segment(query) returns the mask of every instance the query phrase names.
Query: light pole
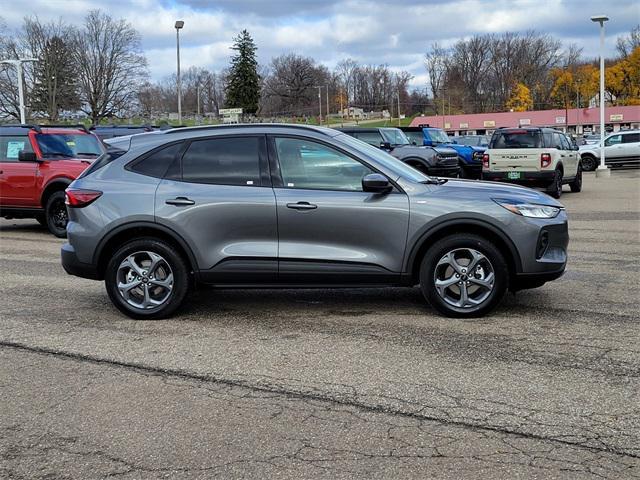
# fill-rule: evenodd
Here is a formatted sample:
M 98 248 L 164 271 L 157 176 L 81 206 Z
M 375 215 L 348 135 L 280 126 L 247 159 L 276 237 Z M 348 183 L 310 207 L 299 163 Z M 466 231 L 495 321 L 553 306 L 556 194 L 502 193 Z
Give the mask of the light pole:
M 322 124 L 322 110 L 321 93 L 321 89 L 325 87 L 323 86 L 317 86 L 313 87 L 318 89 L 318 93 L 319 111 L 319 123 Z
M 25 62 L 34 62 L 38 60 L 35 58 L 25 58 L 21 59 L 8 60 L 4 60 L 0 61 L 0 63 L 5 64 L 9 64 L 15 66 L 17 71 L 18 91 L 19 99 L 19 103 L 20 123 L 25 125 L 26 121 L 25 104 L 24 99 L 23 76 L 23 69 L 22 64 Z
M 327 125 L 329 125 L 329 86 L 328 84 L 324 87 L 326 87 L 326 111 Z
M 182 124 L 181 99 L 181 88 L 180 65 L 180 50 L 179 31 L 184 27 L 184 21 L 179 20 L 175 22 L 177 49 L 177 92 L 178 114 L 178 120 L 179 124 Z
M 599 97 L 600 119 L 600 165 L 596 172 L 596 177 L 605 177 L 610 176 L 610 170 L 606 168 L 605 159 L 605 149 L 604 145 L 605 131 L 605 118 L 604 82 L 604 37 L 605 39 L 604 23 L 610 19 L 607 15 L 597 15 L 591 17 L 591 21 L 596 22 L 600 24 L 600 93 Z

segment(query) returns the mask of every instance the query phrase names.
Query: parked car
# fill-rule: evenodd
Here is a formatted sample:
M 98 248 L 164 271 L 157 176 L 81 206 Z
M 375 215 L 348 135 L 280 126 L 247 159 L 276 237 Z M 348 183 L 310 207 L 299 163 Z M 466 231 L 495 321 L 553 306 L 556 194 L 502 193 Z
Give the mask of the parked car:
M 483 156 L 483 167 L 482 176 L 484 180 L 503 181 L 534 187 L 545 187 L 548 194 L 556 198 L 561 197 L 563 184 L 569 184 L 572 192 L 579 192 L 582 188 L 582 170 L 577 147 L 560 131 L 549 128 L 529 127 L 501 128 L 494 132 L 487 150 Z
M 627 130 L 608 134 L 605 138 L 604 142 L 605 150 L 605 164 L 613 167 L 628 166 L 640 166 L 640 130 Z M 596 169 L 600 163 L 600 143 L 598 138 L 597 142 L 593 144 L 584 145 L 580 147 L 579 151 L 581 158 L 584 171 L 592 171 Z
M 459 173 L 458 156 L 454 149 L 442 148 L 434 148 L 414 145 L 399 128 L 369 128 L 351 127 L 336 129 L 351 136 L 383 150 L 407 164 L 429 175 L 448 177 L 457 177 Z
M 583 144 L 587 145 L 591 144 L 595 144 L 599 143 L 600 137 L 601 136 L 596 134 L 592 134 L 590 135 L 584 135 L 583 138 Z
M 453 148 L 457 153 L 460 160 L 460 176 L 463 178 L 480 178 L 482 170 L 482 156 L 487 147 L 473 146 L 458 143 L 456 139 L 449 137 L 445 131 L 439 128 L 429 127 L 422 128 L 423 136 L 423 144 L 429 146 Z
M 561 204 L 542 193 L 515 186 L 430 177 L 375 147 L 332 129 L 299 125 L 254 124 L 179 129 L 135 139 L 129 151 L 112 160 L 106 153 L 67 188 L 69 210 L 68 241 L 61 250 L 63 268 L 72 275 L 104 281 L 113 305 L 132 318 L 159 318 L 169 316 L 182 304 L 189 289 L 197 281 L 223 287 L 308 287 L 419 286 L 427 300 L 440 312 L 448 316 L 471 317 L 486 314 L 497 305 L 505 291 L 536 287 L 563 274 L 568 241 L 567 216 Z
M 82 126 L 68 127 L 64 126 L 4 125 L 0 129 L 0 216 L 7 218 L 35 218 L 40 223 L 48 227 L 49 231 L 58 237 L 66 236 L 67 211 L 64 203 L 65 199 L 64 191 L 75 178 L 95 159 L 104 153 L 105 149 L 99 140 Z

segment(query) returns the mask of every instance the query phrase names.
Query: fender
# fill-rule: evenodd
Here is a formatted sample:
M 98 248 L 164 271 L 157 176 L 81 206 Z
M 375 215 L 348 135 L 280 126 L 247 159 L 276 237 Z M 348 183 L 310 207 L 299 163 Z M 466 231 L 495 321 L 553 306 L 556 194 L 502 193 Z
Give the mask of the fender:
M 93 256 L 92 263 L 97 266 L 105 246 L 116 236 L 121 233 L 128 230 L 138 228 L 147 228 L 157 230 L 167 235 L 179 245 L 183 250 L 187 254 L 191 268 L 197 275 L 198 267 L 195 256 L 192 250 L 188 244 L 180 235 L 170 228 L 161 224 L 156 223 L 149 221 L 135 221 L 120 225 L 112 230 L 100 240 Z
M 430 224 L 425 225 L 419 232 L 418 240 L 413 244 L 405 261 L 404 272 L 412 273 L 412 266 L 421 247 L 432 237 L 445 229 L 457 226 L 467 226 L 472 225 L 487 229 L 501 239 L 508 248 L 514 263 L 516 273 L 520 273 L 522 269 L 521 259 L 517 249 L 511 240 L 502 229 L 491 222 L 487 216 L 485 220 L 463 216 L 466 214 L 451 213 L 445 216 L 443 220 L 434 225 Z
M 408 156 L 408 157 L 399 159 L 404 163 L 413 162 L 419 163 L 423 165 L 428 168 L 432 167 L 434 163 L 433 160 L 433 156 L 431 159 L 427 159 L 419 157 L 412 156 Z
M 68 177 L 60 176 L 49 180 L 42 190 L 40 198 L 40 203 L 43 208 L 45 207 L 44 200 L 45 198 L 54 187 L 60 187 L 61 190 L 65 190 L 74 180 Z

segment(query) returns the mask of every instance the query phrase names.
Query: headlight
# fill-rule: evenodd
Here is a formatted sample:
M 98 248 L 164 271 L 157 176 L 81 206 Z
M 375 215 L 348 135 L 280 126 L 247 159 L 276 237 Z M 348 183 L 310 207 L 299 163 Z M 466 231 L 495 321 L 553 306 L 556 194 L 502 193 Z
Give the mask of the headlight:
M 561 210 L 561 208 L 552 206 L 524 203 L 519 203 L 503 199 L 493 199 L 497 204 L 517 215 L 533 218 L 555 218 Z

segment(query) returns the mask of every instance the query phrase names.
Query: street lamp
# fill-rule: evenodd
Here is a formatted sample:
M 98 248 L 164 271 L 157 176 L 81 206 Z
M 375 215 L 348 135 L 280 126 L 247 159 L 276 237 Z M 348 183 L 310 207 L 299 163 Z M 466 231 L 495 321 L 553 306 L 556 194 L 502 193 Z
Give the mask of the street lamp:
M 596 177 L 605 177 L 610 176 L 610 170 L 606 168 L 605 159 L 605 151 L 604 142 L 605 134 L 604 119 L 605 115 L 604 86 L 604 35 L 605 37 L 604 23 L 610 19 L 607 15 L 597 15 L 591 17 L 591 21 L 596 22 L 600 24 L 600 93 L 599 97 L 600 117 L 600 165 L 596 172 Z
M 321 94 L 321 90 L 326 87 L 324 86 L 315 86 L 312 88 L 317 88 L 318 90 L 319 113 L 319 123 L 322 124 L 322 109 Z
M 182 124 L 181 107 L 181 89 L 180 66 L 180 50 L 179 31 L 184 27 L 184 21 L 179 20 L 175 22 L 176 35 L 177 45 L 177 91 L 178 113 L 178 120 L 179 124 Z
M 20 59 L 7 60 L 0 61 L 0 63 L 5 64 L 9 64 L 15 66 L 17 70 L 18 91 L 19 95 L 19 103 L 20 123 L 25 125 L 26 119 L 24 98 L 23 79 L 23 71 L 22 64 L 25 62 L 34 62 L 38 60 L 35 58 L 26 58 Z

